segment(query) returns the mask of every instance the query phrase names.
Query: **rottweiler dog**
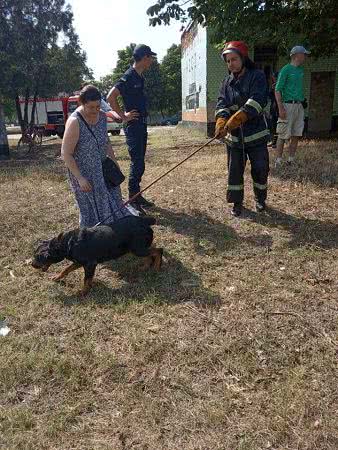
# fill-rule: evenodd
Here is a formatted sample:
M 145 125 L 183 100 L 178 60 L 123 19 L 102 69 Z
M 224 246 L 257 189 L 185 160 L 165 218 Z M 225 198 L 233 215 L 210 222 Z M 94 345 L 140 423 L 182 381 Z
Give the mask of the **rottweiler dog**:
M 162 263 L 163 249 L 153 247 L 153 231 L 151 226 L 157 222 L 154 218 L 148 217 L 128 216 L 108 225 L 101 225 L 96 227 L 76 229 L 60 234 L 53 239 L 41 242 L 35 251 L 31 266 L 46 272 L 50 266 L 66 259 L 73 262 L 58 274 L 51 279 L 58 282 L 73 271 L 83 267 L 85 275 L 84 280 L 84 286 L 80 292 L 83 296 L 90 290 L 97 264 L 118 258 L 128 253 L 144 258 L 143 271 L 151 267 L 156 270 L 160 270 Z

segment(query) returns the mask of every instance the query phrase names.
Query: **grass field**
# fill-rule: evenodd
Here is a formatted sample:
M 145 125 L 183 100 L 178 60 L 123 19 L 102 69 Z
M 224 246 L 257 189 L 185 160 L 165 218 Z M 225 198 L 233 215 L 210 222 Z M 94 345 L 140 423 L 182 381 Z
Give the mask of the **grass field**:
M 78 215 L 59 154 L 61 141 L 45 143 L 39 156 L 23 161 L 11 160 L 0 165 L 1 201 L 0 320 L 5 318 L 11 330 L 6 337 L 0 337 L 0 448 L 7 450 L 264 450 L 338 450 L 338 143 L 333 141 L 305 141 L 301 144 L 298 161 L 293 167 L 271 172 L 268 211 L 262 215 L 255 214 L 249 169 L 246 174 L 246 211 L 242 219 L 231 219 L 225 200 L 226 164 L 223 145 L 211 145 L 149 191 L 147 196 L 157 203 L 153 213 L 159 220 L 155 230 L 157 245 L 165 248 L 165 261 L 161 273 L 137 273 L 138 261 L 129 257 L 97 269 L 95 287 L 89 296 L 82 300 L 76 294 L 82 283 L 82 273 L 75 272 L 59 285 L 26 264 L 36 241 L 77 226 Z M 144 184 L 148 182 L 205 142 L 204 137 L 170 128 L 151 133 Z M 123 136 L 111 138 L 124 171 L 129 167 Z

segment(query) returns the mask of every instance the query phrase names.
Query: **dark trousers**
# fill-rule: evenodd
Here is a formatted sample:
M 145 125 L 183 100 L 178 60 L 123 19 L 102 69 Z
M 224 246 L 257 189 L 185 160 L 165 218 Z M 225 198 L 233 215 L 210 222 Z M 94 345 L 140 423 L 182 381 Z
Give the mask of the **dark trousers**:
M 260 144 L 259 146 L 247 148 L 245 150 L 237 148 L 227 148 L 228 158 L 228 182 L 227 199 L 228 203 L 242 203 L 244 198 L 244 172 L 247 159 L 249 159 L 251 164 L 251 173 L 256 201 L 265 202 L 267 195 L 267 184 L 269 169 L 269 156 L 267 146 L 266 144 Z
M 145 156 L 147 144 L 147 124 L 140 121 L 131 121 L 125 129 L 126 141 L 131 161 L 130 165 L 129 186 L 129 196 L 139 193 L 141 180 L 145 170 Z

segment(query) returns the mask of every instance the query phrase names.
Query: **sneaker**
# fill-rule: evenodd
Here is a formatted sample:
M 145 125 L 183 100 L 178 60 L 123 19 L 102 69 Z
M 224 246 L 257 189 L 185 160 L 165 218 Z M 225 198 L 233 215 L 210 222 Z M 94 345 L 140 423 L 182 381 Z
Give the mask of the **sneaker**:
M 141 195 L 135 199 L 133 203 L 137 204 L 139 207 L 144 208 L 150 208 L 154 206 L 154 203 L 151 202 L 147 200 Z M 132 196 L 133 195 L 130 195 L 130 199 Z
M 266 208 L 265 202 L 262 202 L 256 201 L 256 211 L 259 213 L 263 212 Z
M 231 211 L 231 214 L 235 217 L 239 217 L 241 215 L 242 211 L 242 203 L 235 203 Z

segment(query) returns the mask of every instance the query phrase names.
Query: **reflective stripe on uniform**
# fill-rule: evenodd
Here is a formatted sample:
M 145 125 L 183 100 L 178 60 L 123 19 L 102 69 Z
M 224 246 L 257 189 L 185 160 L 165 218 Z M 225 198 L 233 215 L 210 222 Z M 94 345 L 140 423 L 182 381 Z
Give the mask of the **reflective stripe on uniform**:
M 224 108 L 217 110 L 215 113 L 215 117 L 222 112 L 226 112 L 227 114 L 231 114 L 231 113 L 230 109 L 226 108 Z
M 233 111 L 238 111 L 239 110 L 239 106 L 237 105 L 232 105 L 231 107 L 230 105 L 230 110 Z
M 270 133 L 268 129 L 266 129 L 262 131 L 249 136 L 244 137 L 244 142 L 250 142 L 261 138 L 269 135 Z
M 244 190 L 244 185 L 228 185 L 227 189 L 233 191 L 239 191 Z
M 269 130 L 266 129 L 262 131 L 249 136 L 245 136 L 244 138 L 244 142 L 246 143 L 251 142 L 253 141 L 269 135 L 270 134 Z M 239 138 L 228 133 L 225 139 L 230 142 L 239 142 Z
M 258 102 L 253 99 L 248 99 L 245 105 L 253 107 L 259 114 L 263 111 L 262 107 Z
M 266 190 L 267 188 L 267 184 L 260 184 L 255 182 L 254 181 L 253 186 L 256 188 L 260 190 Z

